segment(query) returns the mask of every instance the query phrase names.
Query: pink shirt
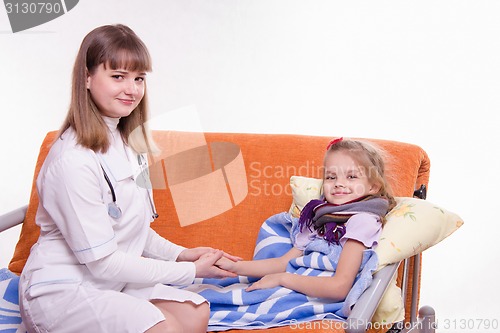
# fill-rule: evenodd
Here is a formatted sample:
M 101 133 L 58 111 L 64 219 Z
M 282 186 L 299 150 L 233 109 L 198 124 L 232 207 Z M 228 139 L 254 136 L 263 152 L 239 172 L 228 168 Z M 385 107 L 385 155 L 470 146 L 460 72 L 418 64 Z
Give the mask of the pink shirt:
M 362 212 L 352 216 L 346 223 L 346 234 L 339 240 L 342 247 L 348 239 L 356 240 L 362 243 L 365 247 L 370 248 L 376 245 L 380 236 L 382 229 L 382 224 L 380 220 L 380 217 L 374 214 Z M 310 231 L 306 226 L 300 233 L 299 231 L 295 237 L 295 247 L 303 251 L 310 242 L 317 238 L 322 238 L 314 231 Z

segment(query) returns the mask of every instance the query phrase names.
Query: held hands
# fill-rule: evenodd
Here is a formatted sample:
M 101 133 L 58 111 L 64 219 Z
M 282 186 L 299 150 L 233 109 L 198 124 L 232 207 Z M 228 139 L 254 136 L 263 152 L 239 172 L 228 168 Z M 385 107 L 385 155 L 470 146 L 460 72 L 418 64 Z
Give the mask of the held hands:
M 237 274 L 223 270 L 216 266 L 215 267 L 215 262 L 220 259 L 223 255 L 223 251 L 216 250 L 216 252 L 203 254 L 200 258 L 194 261 L 196 268 L 196 277 L 203 278 L 216 278 L 235 277 Z
M 240 260 L 242 258 L 228 254 L 223 251 L 207 247 L 196 247 L 198 248 L 186 249 L 180 253 L 176 261 L 190 261 L 194 262 L 196 269 L 196 277 L 203 278 L 217 278 L 234 277 L 238 275 L 220 268 L 215 265 L 216 262 L 222 258 L 231 262 Z
M 216 266 L 224 270 L 235 273 L 236 269 L 236 261 L 238 261 L 242 259 L 237 260 L 233 260 L 223 256 L 215 263 Z

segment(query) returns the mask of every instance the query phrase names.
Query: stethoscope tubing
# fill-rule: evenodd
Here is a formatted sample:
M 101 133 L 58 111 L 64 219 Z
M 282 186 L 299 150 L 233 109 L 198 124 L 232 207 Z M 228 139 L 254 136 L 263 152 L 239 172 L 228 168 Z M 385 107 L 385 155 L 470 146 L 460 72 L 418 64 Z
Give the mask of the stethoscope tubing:
M 108 214 L 113 218 L 117 219 L 121 217 L 122 213 L 120 208 L 116 202 L 116 194 L 113 186 L 105 170 L 101 164 L 101 169 L 102 169 L 105 180 L 110 190 L 112 197 L 112 202 L 108 206 Z M 149 189 L 146 189 L 152 212 L 152 219 L 156 219 L 159 217 L 154 206 L 152 198 Z M 142 170 L 143 161 L 143 157 L 141 155 L 137 155 L 139 166 L 140 164 Z M 141 173 L 145 171 L 143 170 Z M 143 173 L 143 177 L 145 177 L 144 175 Z
M 101 169 L 102 169 L 105 180 L 106 181 L 111 192 L 113 202 L 116 204 L 116 195 L 114 189 L 110 180 L 106 172 L 102 166 L 101 164 Z

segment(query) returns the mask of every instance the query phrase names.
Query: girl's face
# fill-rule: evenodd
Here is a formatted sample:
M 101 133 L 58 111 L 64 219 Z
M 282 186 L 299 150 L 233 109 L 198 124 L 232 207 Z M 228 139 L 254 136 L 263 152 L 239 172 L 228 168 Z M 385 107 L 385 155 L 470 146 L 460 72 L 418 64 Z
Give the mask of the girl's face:
M 128 71 L 124 69 L 119 69 L 113 70 L 108 66 L 104 67 L 104 64 L 100 64 L 92 74 L 87 77 L 87 88 L 89 91 L 92 99 L 98 108 L 102 115 L 113 118 L 127 117 L 136 108 L 144 96 L 145 88 L 145 81 L 146 73 L 134 71 Z
M 366 170 L 357 163 L 349 154 L 344 151 L 340 150 L 341 151 L 329 152 L 325 158 L 325 174 L 323 186 L 323 191 L 325 198 L 329 203 L 338 204 L 343 204 L 367 195 L 376 194 L 381 187 L 370 182 L 367 172 L 371 170 Z

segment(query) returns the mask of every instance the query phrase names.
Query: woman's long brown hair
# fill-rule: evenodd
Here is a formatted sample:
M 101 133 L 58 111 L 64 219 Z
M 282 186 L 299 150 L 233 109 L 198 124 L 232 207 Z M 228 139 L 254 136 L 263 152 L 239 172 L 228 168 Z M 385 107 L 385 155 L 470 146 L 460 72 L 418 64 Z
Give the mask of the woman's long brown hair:
M 108 137 L 108 129 L 102 118 L 99 110 L 93 101 L 87 88 L 87 79 L 89 75 L 93 74 L 100 64 L 113 69 L 123 69 L 132 71 L 151 72 L 152 68 L 151 58 L 148 49 L 139 37 L 128 27 L 124 25 L 119 24 L 115 25 L 107 25 L 96 28 L 86 35 L 82 42 L 74 64 L 72 79 L 72 92 L 69 110 L 65 120 L 60 129 L 58 137 L 71 126 L 75 130 L 78 144 L 97 152 L 106 152 L 110 144 Z M 121 118 L 118 127 L 124 141 L 132 147 L 137 153 L 147 153 L 156 147 L 146 126 L 149 115 L 147 103 L 147 89 L 145 88 L 144 96 L 138 106 L 129 116 Z

